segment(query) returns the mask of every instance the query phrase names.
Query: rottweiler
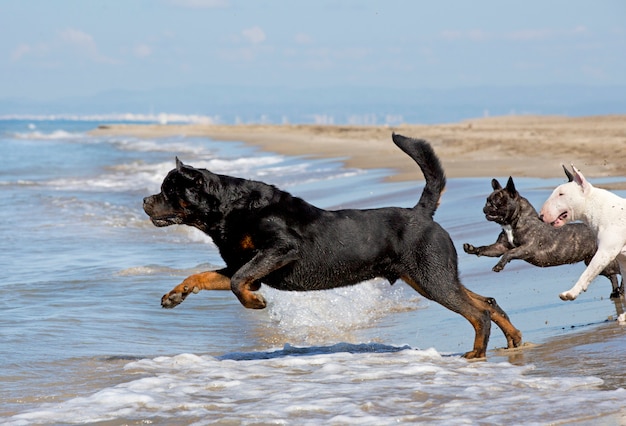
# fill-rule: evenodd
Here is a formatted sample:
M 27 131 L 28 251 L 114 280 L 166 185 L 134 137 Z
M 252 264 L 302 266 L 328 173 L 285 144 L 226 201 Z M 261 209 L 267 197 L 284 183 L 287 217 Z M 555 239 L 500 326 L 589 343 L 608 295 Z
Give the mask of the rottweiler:
M 458 273 L 457 253 L 449 235 L 433 218 L 446 183 L 444 170 L 429 142 L 393 134 L 393 142 L 417 163 L 425 177 L 425 186 L 417 204 L 411 208 L 390 207 L 371 209 L 324 210 L 269 184 L 215 173 L 185 165 L 176 158 L 176 168 L 169 172 L 162 183 L 161 192 L 145 198 L 143 207 L 155 226 L 162 227 L 175 224 L 195 227 L 212 237 L 226 265 L 223 269 L 193 274 L 162 297 L 161 303 L 164 308 L 176 307 L 190 294 L 202 290 L 231 289 L 245 308 L 264 309 L 267 302 L 256 292 L 263 283 L 278 290 L 297 291 L 322 290 L 352 285 L 380 276 L 392 284 L 401 279 L 423 296 L 465 317 L 475 329 L 474 348 L 463 356 L 469 359 L 485 357 L 492 321 L 498 325 L 506 337 L 509 349 L 521 345 L 521 335 L 494 299 L 478 295 L 462 285 Z

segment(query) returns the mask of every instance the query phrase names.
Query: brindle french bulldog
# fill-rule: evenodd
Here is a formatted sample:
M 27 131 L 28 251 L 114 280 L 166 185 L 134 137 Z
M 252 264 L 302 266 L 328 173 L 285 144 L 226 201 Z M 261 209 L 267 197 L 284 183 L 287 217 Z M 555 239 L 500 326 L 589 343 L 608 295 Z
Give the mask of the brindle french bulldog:
M 500 272 L 508 262 L 514 259 L 520 259 L 539 267 L 546 267 L 577 263 L 583 260 L 587 265 L 597 251 L 596 237 L 590 228 L 582 223 L 572 223 L 556 228 L 542 221 L 537 211 L 526 198 L 522 197 L 516 189 L 512 178 L 509 177 L 506 187 L 502 187 L 496 179 L 491 180 L 493 192 L 488 196 L 483 210 L 487 220 L 495 222 L 502 226 L 502 231 L 494 244 L 476 247 L 466 242 L 462 247 L 466 253 L 479 256 L 502 257 L 493 268 L 493 272 Z M 614 260 L 600 273 L 611 281 L 612 287 L 611 298 L 617 298 L 624 293 L 624 285 L 619 283 L 617 276 L 620 272 L 618 262 Z

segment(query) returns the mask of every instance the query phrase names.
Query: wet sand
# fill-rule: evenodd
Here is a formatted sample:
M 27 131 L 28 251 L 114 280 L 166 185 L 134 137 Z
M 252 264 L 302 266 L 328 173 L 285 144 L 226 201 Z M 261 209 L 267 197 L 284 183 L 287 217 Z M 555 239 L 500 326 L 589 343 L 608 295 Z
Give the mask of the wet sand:
M 391 132 L 429 140 L 441 158 L 448 177 L 487 177 L 502 176 L 550 178 L 564 176 L 560 165 L 574 163 L 588 178 L 626 175 L 626 115 L 570 118 L 558 116 L 511 116 L 475 119 L 456 123 L 435 125 L 367 126 L 273 125 L 124 125 L 103 126 L 93 132 L 97 134 L 121 134 L 145 137 L 158 137 L 176 135 L 201 136 L 224 140 L 235 140 L 258 146 L 264 150 L 283 154 L 343 159 L 348 167 L 367 168 L 387 168 L 395 171 L 388 180 L 414 180 L 423 178 L 416 172 L 414 163 L 391 143 Z M 626 184 L 615 184 L 625 189 Z
M 575 163 L 589 179 L 607 177 L 621 178 L 615 183 L 598 185 L 608 189 L 626 190 L 626 164 L 626 115 L 571 118 L 556 116 L 520 116 L 485 118 L 441 125 L 405 125 L 394 127 L 291 125 L 102 125 L 94 134 L 109 135 L 126 135 L 155 138 L 176 135 L 196 136 L 245 142 L 267 151 L 290 155 L 342 159 L 348 167 L 390 169 L 390 180 L 422 180 L 413 162 L 391 143 L 391 132 L 430 140 L 442 161 L 449 178 L 510 176 L 519 177 L 554 178 L 564 177 L 561 164 Z M 602 378 L 607 389 L 626 388 L 626 376 L 623 371 L 623 355 L 626 350 L 626 325 L 621 325 L 614 318 L 593 324 L 577 326 L 538 345 L 530 344 L 517 351 L 493 351 L 489 360 L 536 365 L 533 373 L 545 376 L 594 376 Z M 562 308 L 556 309 L 556 316 L 575 308 L 571 304 L 563 302 Z M 624 311 L 624 298 L 616 302 L 616 315 Z M 567 282 L 560 287 L 566 288 L 571 283 Z M 487 182 L 484 195 L 489 192 Z

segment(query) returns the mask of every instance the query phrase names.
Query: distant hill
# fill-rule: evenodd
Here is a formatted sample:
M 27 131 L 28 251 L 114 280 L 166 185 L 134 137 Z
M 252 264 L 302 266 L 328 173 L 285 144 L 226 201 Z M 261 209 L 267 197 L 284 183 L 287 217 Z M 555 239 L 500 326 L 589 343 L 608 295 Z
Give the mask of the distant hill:
M 489 115 L 529 114 L 578 116 L 587 115 L 626 114 L 626 86 L 610 87 L 575 86 L 527 87 L 480 87 L 449 89 L 394 89 L 371 87 L 286 88 L 278 87 L 237 87 L 195 86 L 147 91 L 110 91 L 91 96 L 66 98 L 49 101 L 37 101 L 25 99 L 0 99 L 0 115 L 38 115 L 61 114 L 85 115 L 130 113 L 139 114 L 157 114 L 161 113 L 194 114 L 210 117 L 213 121 L 227 124 L 239 122 L 349 124 L 377 124 L 422 123 L 426 124 L 450 122 Z

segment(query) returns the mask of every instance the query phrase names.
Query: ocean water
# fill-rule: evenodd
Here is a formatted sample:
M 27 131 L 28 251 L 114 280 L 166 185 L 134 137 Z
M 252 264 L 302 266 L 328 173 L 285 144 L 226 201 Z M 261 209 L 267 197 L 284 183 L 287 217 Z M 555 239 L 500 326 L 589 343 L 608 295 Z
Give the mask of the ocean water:
M 622 365 L 626 346 L 626 327 L 615 321 L 625 302 L 609 300 L 610 284 L 602 276 L 575 302 L 563 303 L 556 295 L 573 284 L 584 265 L 539 269 L 514 260 L 499 275 L 490 271 L 496 260 L 463 254 L 463 242 L 481 245 L 495 241 L 499 227 L 485 221 L 481 211 L 491 179 L 451 179 L 435 218 L 450 232 L 457 248 L 462 280 L 472 291 L 495 297 L 530 345 L 514 352 L 498 350 L 507 344 L 494 324 L 487 362 L 469 362 L 459 357 L 473 345 L 473 330 L 465 319 L 421 297 L 404 284 L 373 280 L 354 287 L 322 292 L 287 293 L 261 288 L 270 305 L 263 311 L 245 310 L 230 292 L 201 292 L 171 311 L 160 309 L 160 297 L 190 274 L 224 265 L 209 237 L 189 227 L 154 228 L 142 210 L 142 198 L 158 191 L 163 177 L 173 167 L 175 155 L 187 163 L 221 173 L 267 181 L 325 208 L 413 206 L 421 193 L 422 182 L 383 183 L 388 170 L 345 169 L 339 160 L 321 160 L 267 153 L 241 143 L 180 136 L 160 139 L 90 136 L 89 131 L 101 123 L 83 119 L 65 120 L 50 118 L 46 120 L 0 120 L 0 253 L 0 424 L 166 424 L 449 424 L 625 424 L 626 373 Z M 517 188 L 538 207 L 561 179 L 516 179 Z

